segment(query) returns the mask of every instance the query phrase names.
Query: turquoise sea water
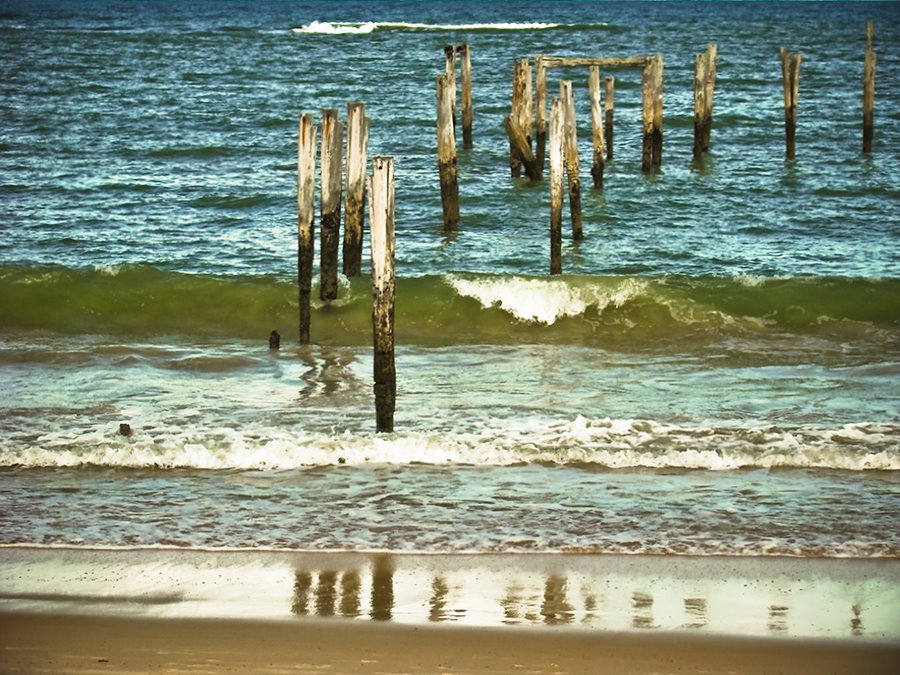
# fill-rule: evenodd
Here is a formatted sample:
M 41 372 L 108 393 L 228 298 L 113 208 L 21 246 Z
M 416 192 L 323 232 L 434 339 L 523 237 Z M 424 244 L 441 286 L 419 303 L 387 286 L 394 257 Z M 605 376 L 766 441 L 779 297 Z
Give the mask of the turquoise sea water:
M 417 551 L 576 551 L 594 553 L 888 557 L 900 556 L 900 417 L 900 277 L 898 271 L 900 145 L 900 21 L 892 3 L 714 3 L 540 3 L 272 2 L 268 3 L 68 2 L 6 2 L 0 14 L 0 480 L 0 543 L 10 545 Z M 338 301 L 313 305 L 312 346 L 296 345 L 296 139 L 298 114 L 336 106 L 343 117 L 350 100 L 364 101 L 371 122 L 370 155 L 394 156 L 397 169 L 397 330 L 398 404 L 395 434 L 374 434 L 369 280 L 342 280 Z M 659 53 L 665 58 L 665 136 L 662 169 L 647 177 L 640 172 L 640 74 L 617 70 L 615 152 L 601 193 L 589 188 L 590 136 L 586 70 L 551 70 L 551 93 L 561 78 L 573 79 L 578 110 L 585 241 L 564 240 L 562 277 L 549 277 L 549 186 L 510 178 L 503 118 L 509 108 L 513 61 L 538 54 L 624 56 Z M 455 233 L 443 233 L 435 150 L 434 78 L 443 68 L 443 46 L 465 42 L 471 47 L 474 76 L 474 148 L 458 154 L 462 219 Z M 693 56 L 715 41 L 719 55 L 711 154 L 698 162 L 691 158 Z M 785 161 L 779 46 L 803 53 L 796 161 Z M 874 153 L 861 154 L 861 82 L 866 19 L 874 19 L 878 59 Z M 266 339 L 273 328 L 282 334 L 282 350 L 270 353 Z

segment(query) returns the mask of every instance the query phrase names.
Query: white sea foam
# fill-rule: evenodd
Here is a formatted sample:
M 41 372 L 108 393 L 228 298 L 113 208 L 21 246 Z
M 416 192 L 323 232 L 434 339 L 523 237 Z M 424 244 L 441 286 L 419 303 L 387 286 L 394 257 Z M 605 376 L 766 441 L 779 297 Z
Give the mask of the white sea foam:
M 458 294 L 478 300 L 484 308 L 497 307 L 509 313 L 518 319 L 551 325 L 562 318 L 578 316 L 584 313 L 588 307 L 596 307 L 599 313 L 609 306 L 619 307 L 646 291 L 648 284 L 646 280 L 628 278 L 605 285 L 593 284 L 580 286 L 561 279 L 536 279 L 520 277 L 469 278 L 456 276 L 450 276 L 445 279 Z
M 568 421 L 531 420 L 513 423 L 498 421 L 480 431 L 467 433 L 423 431 L 384 435 L 362 434 L 303 434 L 286 431 L 221 429 L 204 432 L 139 430 L 130 438 L 119 437 L 113 429 L 98 428 L 81 434 L 50 433 L 23 448 L 0 447 L 0 466 L 55 467 L 94 465 L 139 468 L 168 468 L 183 467 L 214 470 L 282 470 L 341 464 L 358 465 L 456 464 L 498 466 L 522 463 L 592 464 L 613 468 L 674 468 L 714 470 L 749 468 L 802 467 L 850 470 L 900 470 L 900 426 L 871 423 L 845 425 L 835 429 L 807 427 L 687 427 L 646 420 L 612 419 L 588 419 L 580 416 Z
M 431 31 L 451 31 L 466 30 L 470 31 L 487 30 L 502 30 L 506 31 L 525 30 L 543 30 L 558 27 L 562 24 L 554 23 L 533 22 L 521 23 L 480 23 L 458 24 L 438 24 L 399 22 L 340 22 L 314 21 L 306 25 L 291 29 L 296 33 L 329 34 L 367 34 L 379 29 L 392 30 Z

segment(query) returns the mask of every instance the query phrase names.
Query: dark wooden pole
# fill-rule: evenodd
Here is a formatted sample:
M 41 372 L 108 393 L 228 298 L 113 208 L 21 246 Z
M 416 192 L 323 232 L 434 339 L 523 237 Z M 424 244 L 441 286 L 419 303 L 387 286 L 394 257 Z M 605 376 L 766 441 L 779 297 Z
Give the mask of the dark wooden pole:
M 298 275 L 299 297 L 299 340 L 301 344 L 308 344 L 310 340 L 311 295 L 314 252 L 314 215 L 315 181 L 316 131 L 312 114 L 306 113 L 300 116 L 298 138 L 297 214 L 298 222 Z
M 591 105 L 592 139 L 593 155 L 591 172 L 594 189 L 602 189 L 604 173 L 604 122 L 602 113 L 600 87 L 600 66 L 590 66 L 589 90 Z
M 604 100 L 605 124 L 606 157 L 609 162 L 613 159 L 613 144 L 614 122 L 614 101 L 615 79 L 612 75 L 605 78 L 605 93 Z
M 340 232 L 342 177 L 342 126 L 338 119 L 337 109 L 327 109 L 322 111 L 321 168 L 321 186 L 320 209 L 321 228 L 320 273 L 320 299 L 324 301 L 337 299 L 338 256 Z
M 864 63 L 863 88 L 863 153 L 871 153 L 874 133 L 875 74 L 876 56 L 873 47 L 874 25 L 870 19 L 867 23 L 866 36 L 867 35 Z
M 365 107 L 363 103 L 351 102 L 348 106 L 346 161 L 347 185 L 345 195 L 345 215 L 342 263 L 344 275 L 349 278 L 360 275 L 363 238 L 363 230 L 365 206 L 365 186 L 369 125 L 369 120 L 365 116 Z
M 374 360 L 374 391 L 376 410 L 376 432 L 393 432 L 396 398 L 396 378 L 394 348 L 394 328 L 395 300 L 394 167 L 392 157 L 374 157 L 372 163 L 372 174 L 369 180 L 370 226 L 372 265 Z
M 790 54 L 783 46 L 780 50 L 784 96 L 785 122 L 786 159 L 795 159 L 795 145 L 797 110 L 799 88 L 800 66 L 802 58 L 800 54 Z
M 459 196 L 457 172 L 457 159 L 454 129 L 452 118 L 452 87 L 448 77 L 444 74 L 436 77 L 437 133 L 437 147 L 444 230 L 449 231 L 456 227 L 460 219 L 459 208 Z
M 473 119 L 472 74 L 471 57 L 471 50 L 467 44 L 462 44 L 456 48 L 460 58 L 461 82 L 461 104 L 462 110 L 461 114 L 463 138 L 463 149 L 471 149 L 473 146 L 473 139 L 472 135 Z
M 564 104 L 561 98 L 557 97 L 553 100 L 550 113 L 549 136 L 550 184 L 550 275 L 562 274 L 561 252 L 562 232 L 563 174 L 563 151 L 565 131 L 565 117 Z

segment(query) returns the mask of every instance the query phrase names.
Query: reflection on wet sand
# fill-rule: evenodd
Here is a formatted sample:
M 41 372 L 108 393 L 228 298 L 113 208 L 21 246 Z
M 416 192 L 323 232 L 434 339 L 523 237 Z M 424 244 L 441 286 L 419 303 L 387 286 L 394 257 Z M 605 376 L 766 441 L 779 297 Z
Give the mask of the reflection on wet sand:
M 720 630 L 730 622 L 739 623 L 752 633 L 784 635 L 807 634 L 816 627 L 816 599 L 798 594 L 789 604 L 790 592 L 781 596 L 779 603 L 723 588 L 717 590 L 714 583 L 703 593 L 697 592 L 703 585 L 687 584 L 680 590 L 663 580 L 630 580 L 615 576 L 552 573 L 511 575 L 503 570 L 449 570 L 431 574 L 407 567 L 387 553 L 364 558 L 357 567 L 341 571 L 332 568 L 294 570 L 292 612 L 296 616 L 367 618 L 377 621 L 475 623 L 485 625 L 565 625 L 577 623 L 591 628 L 614 630 Z M 851 618 L 840 628 L 829 628 L 830 634 L 865 636 L 860 603 L 847 606 Z M 809 625 L 794 626 L 806 620 Z M 798 602 L 797 612 L 791 605 Z
M 706 627 L 708 622 L 707 613 L 707 600 L 704 598 L 692 597 L 684 599 L 684 610 L 688 619 L 682 626 L 687 629 L 702 629 Z

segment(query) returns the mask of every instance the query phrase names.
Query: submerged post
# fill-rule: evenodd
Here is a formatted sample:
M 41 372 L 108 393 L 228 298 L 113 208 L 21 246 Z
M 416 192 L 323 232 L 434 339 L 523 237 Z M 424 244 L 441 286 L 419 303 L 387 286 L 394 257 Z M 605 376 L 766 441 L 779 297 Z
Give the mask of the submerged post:
M 605 94 L 604 98 L 605 124 L 606 157 L 609 162 L 613 159 L 613 141 L 614 119 L 614 95 L 615 79 L 612 75 L 605 78 Z
M 448 77 L 444 74 L 436 77 L 437 131 L 437 146 L 444 230 L 449 231 L 456 227 L 460 219 L 459 210 L 459 195 L 457 173 L 457 159 L 454 129 L 452 119 L 452 89 Z
M 693 156 L 696 160 L 709 151 L 711 136 L 712 116 L 716 70 L 716 64 L 717 44 L 711 43 L 705 52 L 696 56 L 695 61 L 694 102 L 694 139 Z
M 531 83 L 531 67 L 527 58 L 515 62 L 514 72 L 511 118 L 523 133 L 530 153 L 531 149 L 532 104 L 531 100 L 532 96 Z M 521 176 L 522 163 L 520 159 L 521 153 L 514 147 L 512 139 L 510 139 L 510 167 L 512 178 Z
M 565 131 L 565 123 L 564 104 L 560 97 L 555 97 L 552 103 L 550 114 L 549 144 L 550 168 L 550 275 L 562 274 L 561 252 L 562 232 L 563 170 L 563 147 Z
M 320 299 L 324 301 L 333 300 L 337 297 L 338 252 L 340 229 L 342 177 L 342 125 L 339 123 L 337 109 L 327 109 L 322 111 L 321 170 L 321 186 L 320 209 L 321 228 L 320 273 Z
M 374 359 L 374 390 L 376 410 L 376 432 L 393 432 L 393 427 L 396 397 L 396 377 L 394 351 L 394 313 L 395 299 L 394 170 L 393 157 L 374 157 L 372 163 L 372 174 L 369 180 L 370 226 L 372 264 Z
M 594 189 L 602 189 L 604 172 L 604 123 L 602 115 L 600 88 L 600 66 L 590 66 L 589 89 L 591 110 L 593 158 L 591 172 Z
M 864 61 L 863 88 L 863 153 L 871 153 L 874 134 L 874 113 L 876 56 L 873 49 L 874 21 L 868 20 L 866 31 L 866 45 Z
M 783 46 L 780 51 L 784 96 L 786 149 L 786 159 L 795 159 L 795 141 L 798 95 L 799 89 L 800 67 L 802 58 L 800 54 L 790 54 Z
M 577 241 L 583 239 L 583 223 L 582 216 L 578 149 L 574 100 L 571 81 L 561 81 L 560 86 L 560 97 L 563 101 L 564 111 L 564 152 L 573 239 Z
M 345 218 L 342 262 L 344 275 L 349 278 L 360 275 L 363 238 L 363 229 L 365 206 L 365 183 L 368 143 L 369 121 L 365 116 L 365 104 L 351 101 L 348 105 L 348 132 L 346 152 L 346 162 L 347 184 L 345 196 Z
M 458 45 L 456 49 L 460 57 L 461 85 L 461 104 L 462 110 L 461 115 L 463 139 L 463 149 L 471 149 L 473 145 L 472 131 L 473 121 L 472 78 L 471 55 L 471 50 L 467 44 Z
M 301 344 L 308 344 L 310 340 L 311 290 L 314 252 L 314 214 L 315 180 L 316 132 L 312 113 L 305 113 L 300 117 L 298 136 L 297 214 L 298 222 L 298 275 L 299 297 L 299 340 Z

